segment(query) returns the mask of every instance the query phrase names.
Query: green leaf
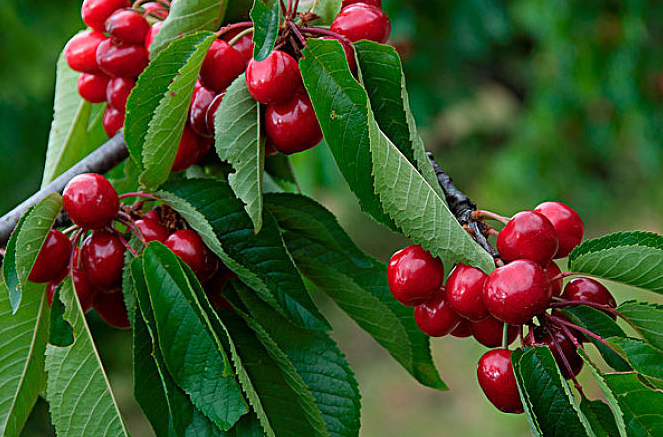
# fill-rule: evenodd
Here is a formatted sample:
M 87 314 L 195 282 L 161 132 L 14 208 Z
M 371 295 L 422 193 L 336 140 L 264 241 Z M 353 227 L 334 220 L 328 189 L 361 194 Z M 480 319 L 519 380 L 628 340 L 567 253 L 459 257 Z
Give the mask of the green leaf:
M 160 52 L 174 41 L 183 36 L 204 30 L 214 31 L 218 30 L 223 22 L 229 0 L 188 0 L 186 1 L 176 1 L 171 5 L 169 15 L 163 23 L 162 28 L 156 36 L 150 48 L 151 57 Z
M 283 154 L 278 154 L 265 157 L 265 171 L 282 190 L 286 192 L 301 193 L 301 189 L 298 182 L 291 162 L 288 156 Z
M 279 0 L 254 0 L 254 5 L 250 12 L 250 17 L 254 24 L 253 41 L 255 45 L 253 55 L 254 59 L 258 61 L 264 61 L 273 50 L 277 37 L 282 15 Z
M 127 102 L 127 113 L 125 125 L 125 138 L 131 157 L 142 169 L 140 184 L 153 190 L 169 177 L 188 115 L 188 111 L 198 73 L 208 50 L 216 36 L 209 32 L 201 32 L 178 39 L 155 58 L 141 75 Z
M 39 395 L 45 387 L 46 377 L 44 370 L 44 353 L 48 336 L 49 309 L 45 298 L 44 285 L 27 283 L 22 304 L 14 315 L 4 283 L 0 283 L 0 342 L 0 366 L 2 377 L 0 381 L 0 436 L 19 436 Z
M 629 338 L 612 338 L 605 340 L 623 354 L 627 359 L 633 369 L 637 372 L 648 377 L 658 379 L 659 383 L 663 382 L 663 351 L 657 349 L 640 340 Z
M 358 199 L 362 209 L 376 220 L 392 229 L 397 228 L 383 210 L 379 197 L 374 191 L 373 174 L 368 126 L 369 115 L 369 101 L 366 92 L 351 74 L 344 51 L 338 41 L 309 39 L 304 50 L 304 56 L 300 61 L 302 76 L 327 143 L 339 168 L 350 188 Z
M 80 73 L 71 70 L 67 64 L 63 53 L 58 57 L 57 66 L 54 107 L 54 116 L 50 130 L 44 172 L 41 186 L 45 186 L 80 160 L 96 149 L 106 137 L 101 127 L 102 105 L 93 105 L 81 98 L 77 90 L 77 80 Z
M 58 287 L 52 298 L 52 305 L 50 315 L 50 330 L 48 342 L 52 345 L 60 347 L 64 347 L 72 345 L 74 341 L 73 329 L 69 322 L 66 321 L 64 317 L 66 311 L 66 307 L 60 298 L 61 286 Z
M 68 322 L 73 329 L 74 341 L 70 346 L 61 347 L 50 344 L 46 345 L 46 355 L 45 368 L 47 372 L 46 400 L 48 401 L 53 424 L 59 437 L 87 436 L 91 435 L 103 437 L 118 436 L 128 436 L 119 408 L 112 393 L 111 388 L 95 346 L 71 280 L 68 277 L 60 288 L 60 298 L 65 306 L 64 320 Z
M 575 272 L 585 273 L 643 288 L 659 293 L 663 293 L 663 236 L 648 232 L 620 232 L 584 242 L 569 255 L 569 269 Z
M 143 255 L 143 271 L 149 294 L 156 327 L 156 335 L 167 368 L 174 381 L 189 395 L 193 404 L 220 428 L 226 430 L 230 429 L 248 409 L 233 374 L 222 344 L 214 332 L 208 319 L 194 295 L 191 285 L 176 256 L 160 243 L 153 242 L 148 245 Z
M 595 400 L 593 401 L 586 398 L 581 398 L 580 409 L 587 419 L 597 437 L 612 437 L 620 435 L 616 424 L 615 419 L 609 406 L 599 400 Z
M 381 130 L 416 168 L 441 198 L 445 200 L 445 195 L 439 186 L 434 170 L 427 156 L 423 142 L 420 137 L 410 108 L 408 95 L 400 57 L 393 47 L 366 40 L 361 40 L 354 45 L 361 74 L 361 80 L 368 94 L 374 116 Z
M 360 395 L 357 382 L 344 356 L 336 344 L 326 333 L 301 329 L 294 326 L 261 300 L 245 287 L 235 286 L 240 298 L 252 316 L 246 321 L 260 337 L 263 330 L 286 355 L 312 394 L 325 421 L 327 429 L 332 437 L 358 436 L 360 424 Z M 265 347 L 270 348 L 269 342 L 264 342 Z
M 277 218 L 287 245 L 298 267 L 313 283 L 327 294 L 421 383 L 433 388 L 443 390 L 447 388 L 440 378 L 432 361 L 428 337 L 419 330 L 414 321 L 412 309 L 401 305 L 392 297 L 387 284 L 386 266 L 358 249 L 330 212 L 314 201 L 304 196 L 288 194 L 268 194 L 265 198 L 266 209 Z
M 311 11 L 320 17 L 312 22 L 318 25 L 330 25 L 342 8 L 342 0 L 303 0 L 299 2 L 298 12 L 299 11 L 303 13 Z
M 260 109 L 258 104 L 251 96 L 248 91 L 244 73 L 229 86 L 216 114 L 215 123 L 215 142 L 217 154 L 222 161 L 227 161 L 235 171 L 228 176 L 228 181 L 236 196 L 245 204 L 245 208 L 254 225 L 255 233 L 259 232 L 262 226 L 263 195 L 264 141 L 261 137 L 260 118 Z M 262 0 L 256 0 L 257 4 L 261 4 Z
M 208 247 L 216 253 L 224 264 L 238 275 L 241 280 L 257 292 L 259 296 L 298 326 L 318 330 L 326 330 L 329 326 L 314 304 L 286 248 L 275 220 L 271 215 L 265 213 L 262 231 L 255 235 L 253 224 L 245 211 L 242 203 L 233 194 L 228 184 L 220 180 L 200 179 L 193 179 L 188 181 L 168 183 L 157 195 L 182 215 L 189 225 L 199 233 Z
M 526 399 L 524 405 L 531 419 L 536 425 L 536 429 L 544 436 L 564 435 L 575 436 L 594 436 L 592 429 L 572 394 L 570 389 L 560 372 L 549 348 L 545 347 L 529 348 L 524 352 L 519 349 L 514 350 L 511 359 L 521 395 Z
M 621 304 L 618 308 L 619 312 L 628 319 L 630 325 L 650 344 L 658 349 L 663 350 L 663 332 L 660 327 L 663 326 L 663 305 L 644 303 L 640 303 L 633 301 L 629 301 Z
M 36 207 L 32 206 L 28 210 L 19 220 L 10 237 L 5 248 L 6 252 L 2 261 L 3 281 L 5 285 L 9 301 L 12 308 L 12 313 L 16 313 L 19 307 L 22 294 L 21 287 L 16 264 L 17 240 L 23 226 L 27 218 Z

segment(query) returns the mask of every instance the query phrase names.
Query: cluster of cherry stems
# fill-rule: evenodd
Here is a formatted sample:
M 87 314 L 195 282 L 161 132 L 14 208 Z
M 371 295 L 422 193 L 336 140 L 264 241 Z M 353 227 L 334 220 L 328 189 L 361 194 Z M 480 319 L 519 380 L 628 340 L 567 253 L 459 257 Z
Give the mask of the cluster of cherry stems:
M 290 0 L 287 5 L 281 0 L 284 21 L 274 50 L 262 61 L 253 60 L 252 22 L 233 23 L 220 29 L 203 62 L 190 104 L 189 115 L 171 171 L 180 172 L 205 159 L 214 141 L 214 120 L 227 88 L 236 78 L 245 73 L 247 88 L 253 98 L 262 105 L 262 128 L 266 137 L 265 154 L 293 154 L 312 148 L 322 141 L 322 133 L 309 97 L 304 89 L 298 63 L 307 38 L 337 39 L 344 47 L 350 69 L 355 74 L 357 68 L 352 43 L 363 38 L 383 43 L 389 38 L 391 27 L 389 19 L 381 9 L 381 0 L 344 0 L 343 8 L 328 30 L 308 23 L 318 17 L 311 12 L 298 12 L 299 1 Z M 124 126 L 126 102 L 137 78 L 148 65 L 149 49 L 169 12 L 170 4 L 167 0 L 152 1 L 138 0 L 132 5 L 126 0 L 83 0 L 82 18 L 89 28 L 73 37 L 65 48 L 65 58 L 70 68 L 81 73 L 78 82 L 78 92 L 84 99 L 93 103 L 108 102 L 103 117 L 103 127 L 109 137 L 114 135 Z
M 487 211 L 475 211 L 472 218 L 483 221 L 490 219 L 502 222 L 506 225 L 498 232 L 487 226 L 490 233 L 497 236 L 496 245 L 500 258 L 496 260 L 497 269 L 488 274 L 477 268 L 463 264 L 456 265 L 444 284 L 444 267 L 442 262 L 417 245 L 407 247 L 393 254 L 388 266 L 388 279 L 391 292 L 400 303 L 414 307 L 415 321 L 422 331 L 433 338 L 451 335 L 457 337 L 474 337 L 480 344 L 493 349 L 482 356 L 478 363 L 477 374 L 479 383 L 488 399 L 501 411 L 509 413 L 522 413 L 523 409 L 510 359 L 511 351 L 507 348 L 519 335 L 522 347 L 537 345 L 549 347 L 565 379 L 572 379 L 582 395 L 582 388 L 575 379 L 583 366 L 583 361 L 577 351 L 587 340 L 587 336 L 603 342 L 599 336 L 570 322 L 558 309 L 579 305 L 586 305 L 604 311 L 614 318 L 618 315 L 614 298 L 602 284 L 590 278 L 578 277 L 563 285 L 563 278 L 574 274 L 562 273 L 553 259 L 566 257 L 581 242 L 584 232 L 584 225 L 579 215 L 567 205 L 557 202 L 544 202 L 533 210 L 520 212 L 509 219 Z M 523 326 L 530 328 L 526 336 L 523 332 Z

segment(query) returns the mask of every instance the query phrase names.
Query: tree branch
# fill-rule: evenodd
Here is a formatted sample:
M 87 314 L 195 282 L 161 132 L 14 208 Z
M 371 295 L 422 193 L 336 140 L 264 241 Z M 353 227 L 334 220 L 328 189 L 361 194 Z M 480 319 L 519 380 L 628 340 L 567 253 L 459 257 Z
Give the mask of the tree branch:
M 62 193 L 67 183 L 77 175 L 90 172 L 103 174 L 115 167 L 129 156 L 122 133 L 116 135 L 80 161 L 45 187 L 40 190 L 15 208 L 0 218 L 0 247 L 4 247 L 9 239 L 11 234 L 19 220 L 29 208 L 33 206 L 42 200 L 48 195 L 52 193 Z

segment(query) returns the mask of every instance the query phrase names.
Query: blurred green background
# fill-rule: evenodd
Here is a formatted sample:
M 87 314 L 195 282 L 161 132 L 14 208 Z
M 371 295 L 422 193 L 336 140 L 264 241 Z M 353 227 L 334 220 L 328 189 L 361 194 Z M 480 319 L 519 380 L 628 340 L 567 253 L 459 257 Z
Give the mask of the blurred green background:
M 663 156 L 661 111 L 663 102 L 663 3 L 641 0 L 619 1 L 506 0 L 408 1 L 384 0 L 385 8 L 393 22 L 393 41 L 403 56 L 413 109 L 428 147 L 460 186 L 482 207 L 508 215 L 549 199 L 561 199 L 572 205 L 585 219 L 588 237 L 622 229 L 662 230 L 663 200 L 662 172 Z M 474 366 L 483 349 L 470 341 L 450 339 L 434 340 L 434 356 L 452 391 L 440 393 L 421 387 L 347 318 L 323 300 L 336 331 L 335 335 L 357 373 L 363 396 L 363 437 L 528 435 L 524 418 L 502 415 L 486 402 L 476 383 Z M 0 211 L 7 211 L 38 188 L 52 113 L 55 61 L 66 40 L 82 27 L 79 0 L 1 0 L 0 5 L 0 182 Z M 362 216 L 326 149 L 321 147 L 294 158 L 303 189 L 333 210 L 360 246 L 383 260 L 406 242 Z M 109 329 L 93 314 L 90 321 L 133 436 L 148 436 L 152 434 L 131 397 L 130 334 Z M 52 436 L 45 403 L 39 402 L 24 432 L 23 436 Z M 653 298 L 640 291 L 617 288 L 618 297 Z

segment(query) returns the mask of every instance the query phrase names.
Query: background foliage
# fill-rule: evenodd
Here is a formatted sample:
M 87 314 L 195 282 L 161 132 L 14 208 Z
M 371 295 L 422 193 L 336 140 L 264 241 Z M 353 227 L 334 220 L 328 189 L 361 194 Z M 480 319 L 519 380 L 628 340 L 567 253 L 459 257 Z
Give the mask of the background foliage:
M 383 0 L 394 25 L 393 40 L 402 53 L 412 106 L 426 143 L 465 191 L 484 207 L 508 214 L 517 209 L 529 208 L 544 199 L 563 198 L 585 217 L 589 237 L 617 228 L 663 230 L 658 213 L 663 209 L 663 191 L 659 179 L 663 164 L 660 111 L 663 98 L 663 59 L 660 55 L 663 5 L 640 0 L 612 1 L 461 0 L 441 2 Z M 4 0 L 0 4 L 0 157 L 0 209 L 3 213 L 39 187 L 51 114 L 56 58 L 65 41 L 82 26 L 79 16 L 80 1 Z M 440 393 L 420 387 L 365 334 L 358 335 L 356 328 L 330 305 L 330 320 L 363 388 L 363 436 L 441 435 L 441 422 L 447 435 L 482 435 L 499 427 L 505 435 L 528 435 L 522 417 L 508 417 L 495 412 L 477 388 L 473 368 L 481 349 L 470 342 L 447 339 L 435 343 L 435 357 L 452 391 Z M 293 158 L 304 189 L 334 211 L 361 248 L 384 260 L 403 241 L 361 215 L 324 146 Z M 109 330 L 93 319 L 91 325 L 133 435 L 150 435 L 131 398 L 130 333 Z M 24 436 L 51 435 L 45 404 L 40 403 L 24 432 Z M 391 421 L 382 420 L 387 411 Z

